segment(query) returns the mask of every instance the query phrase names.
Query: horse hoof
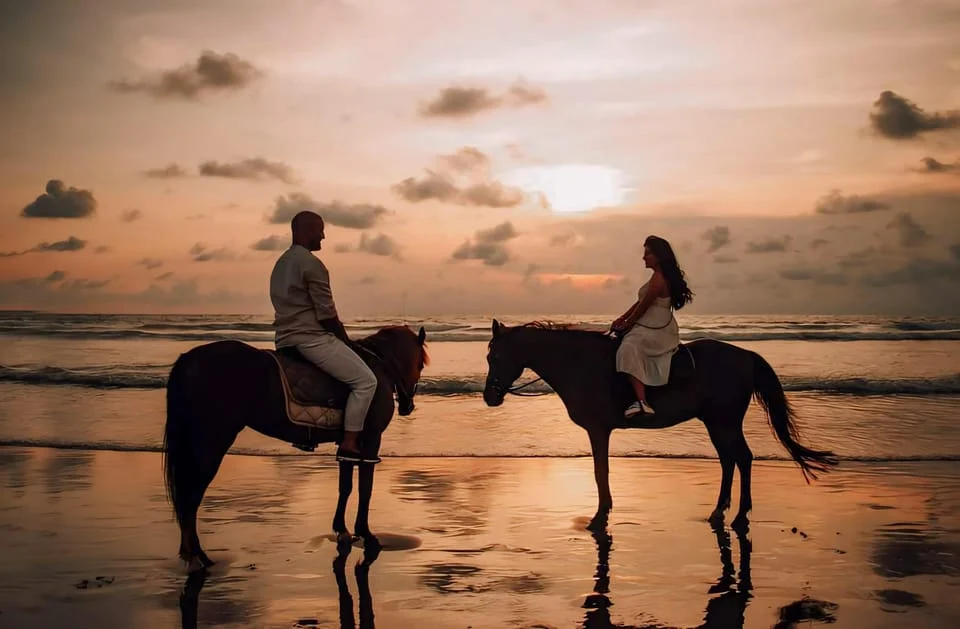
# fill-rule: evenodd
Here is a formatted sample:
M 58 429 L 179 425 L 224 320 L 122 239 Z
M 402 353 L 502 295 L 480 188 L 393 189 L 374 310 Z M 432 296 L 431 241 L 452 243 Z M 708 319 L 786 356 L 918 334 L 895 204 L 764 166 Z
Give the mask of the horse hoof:
M 187 562 L 187 571 L 189 575 L 193 575 L 201 573 L 206 571 L 207 566 L 205 566 L 203 561 L 197 556 L 192 556 Z
M 712 525 L 723 525 L 725 517 L 724 515 L 724 511 L 719 509 L 715 509 L 709 516 L 707 521 Z
M 587 530 L 593 532 L 599 532 L 605 530 L 608 524 L 608 516 L 605 514 L 597 514 L 589 522 L 586 527 Z

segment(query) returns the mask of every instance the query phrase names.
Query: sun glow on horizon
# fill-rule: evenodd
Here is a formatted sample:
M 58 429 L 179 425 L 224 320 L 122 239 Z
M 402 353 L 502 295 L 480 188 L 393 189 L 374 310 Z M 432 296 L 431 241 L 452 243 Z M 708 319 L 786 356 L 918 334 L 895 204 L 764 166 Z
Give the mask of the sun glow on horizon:
M 546 166 L 540 166 L 515 169 L 503 175 L 503 180 L 510 185 L 518 187 L 531 194 L 542 194 L 546 199 L 551 210 L 558 213 L 570 213 L 587 211 L 600 207 L 616 206 L 623 202 L 627 191 L 623 185 L 624 177 L 622 171 L 604 165 L 571 163 Z

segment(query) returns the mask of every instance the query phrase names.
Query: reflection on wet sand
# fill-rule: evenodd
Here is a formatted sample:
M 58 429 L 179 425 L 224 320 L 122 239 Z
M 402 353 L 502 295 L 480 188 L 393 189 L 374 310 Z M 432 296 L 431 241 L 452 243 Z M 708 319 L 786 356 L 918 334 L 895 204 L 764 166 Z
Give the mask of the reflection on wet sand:
M 363 557 L 356 565 L 354 570 L 357 584 L 359 601 L 358 608 L 359 629 L 375 629 L 373 603 L 369 585 L 369 572 L 370 568 L 380 555 L 382 547 L 378 545 L 373 545 L 364 548 Z M 333 563 L 333 568 L 339 592 L 339 612 L 341 629 L 353 629 L 357 626 L 354 615 L 353 600 L 345 572 L 346 563 L 351 551 L 351 545 L 341 545 L 338 549 L 338 554 Z
M 746 530 L 735 530 L 740 556 L 739 573 L 733 562 L 730 532 L 720 523 L 711 527 L 715 536 L 720 555 L 721 575 L 708 590 L 709 595 L 718 595 L 709 599 L 705 609 L 704 622 L 691 629 L 738 629 L 744 626 L 746 609 L 752 597 L 751 565 L 752 543 Z M 629 625 L 613 622 L 610 612 L 613 603 L 610 597 L 610 573 L 609 560 L 614 538 L 606 530 L 592 533 L 597 546 L 598 560 L 595 576 L 594 593 L 586 597 L 582 606 L 587 609 L 581 627 L 585 629 L 681 629 L 675 626 L 653 621 L 637 625 Z M 773 625 L 774 629 L 791 629 L 801 622 L 816 621 L 831 623 L 835 621 L 833 613 L 838 607 L 834 603 L 804 598 L 778 609 L 779 622 Z
M 485 470 L 481 471 L 465 470 L 460 474 L 434 469 L 425 470 L 414 469 L 400 472 L 390 491 L 403 501 L 426 503 L 432 516 L 431 525 L 423 527 L 427 531 L 447 536 L 465 536 L 477 534 L 484 530 L 489 522 L 489 513 L 492 507 L 492 499 L 495 492 L 495 480 L 501 475 L 500 471 Z

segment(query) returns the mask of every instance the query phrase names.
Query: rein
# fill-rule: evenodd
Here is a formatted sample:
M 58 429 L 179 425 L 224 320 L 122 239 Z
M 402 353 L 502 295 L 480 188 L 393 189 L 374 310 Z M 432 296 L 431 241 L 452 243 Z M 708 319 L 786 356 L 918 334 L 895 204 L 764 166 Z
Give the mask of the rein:
M 393 373 L 393 369 L 391 361 L 386 360 L 385 358 L 372 348 L 365 345 L 358 341 L 352 343 L 353 347 L 361 349 L 379 361 L 384 367 L 393 382 L 394 389 L 398 395 L 402 395 L 411 400 L 414 398 L 418 385 L 415 385 L 412 394 L 406 392 L 402 385 L 402 378 L 398 377 L 398 374 Z
M 543 380 L 542 376 L 527 382 L 521 385 L 512 386 L 506 389 L 505 393 L 523 397 L 537 397 L 550 394 L 550 391 L 532 392 L 519 392 L 523 389 L 531 385 Z

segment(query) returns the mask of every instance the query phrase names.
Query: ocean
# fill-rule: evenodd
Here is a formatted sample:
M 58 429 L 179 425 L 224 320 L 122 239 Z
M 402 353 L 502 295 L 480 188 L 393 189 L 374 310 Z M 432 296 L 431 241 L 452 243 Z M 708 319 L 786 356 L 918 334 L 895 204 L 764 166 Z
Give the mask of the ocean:
M 960 430 L 956 430 L 960 400 L 960 318 L 911 318 L 872 316 L 720 316 L 680 314 L 682 340 L 709 338 L 727 341 L 762 354 L 777 371 L 798 413 L 802 440 L 813 447 L 832 449 L 845 461 L 960 461 Z M 269 316 L 78 315 L 9 311 L 0 313 L 0 445 L 102 450 L 157 451 L 161 448 L 165 409 L 164 387 L 169 369 L 178 355 L 199 344 L 224 339 L 241 340 L 257 347 L 272 347 L 272 330 Z M 558 397 L 510 398 L 499 408 L 486 408 L 481 396 L 486 369 L 485 353 L 490 334 L 490 316 L 424 318 L 359 318 L 346 322 L 351 337 L 361 337 L 387 324 L 424 325 L 433 363 L 423 373 L 415 412 L 407 418 L 395 417 L 383 440 L 383 455 L 400 457 L 572 457 L 589 455 L 586 435 L 568 419 Z M 611 446 L 614 457 L 712 458 L 716 455 L 701 424 L 695 421 L 661 431 L 616 431 Z M 744 428 L 757 459 L 788 460 L 757 406 L 752 404 Z M 255 456 L 314 456 L 247 430 L 243 432 L 231 452 Z M 603 330 L 613 316 L 534 315 L 499 317 L 507 325 L 545 318 Z M 535 377 L 527 371 L 520 382 Z

